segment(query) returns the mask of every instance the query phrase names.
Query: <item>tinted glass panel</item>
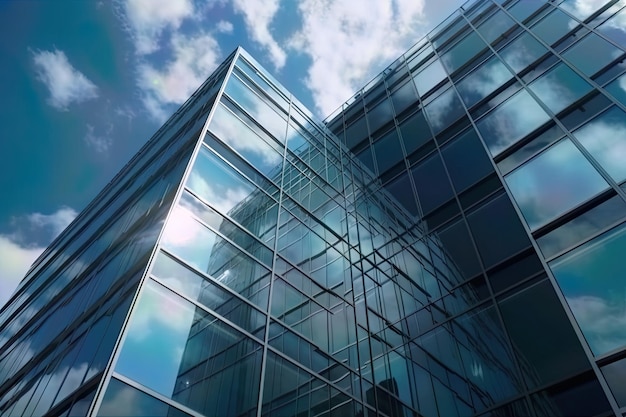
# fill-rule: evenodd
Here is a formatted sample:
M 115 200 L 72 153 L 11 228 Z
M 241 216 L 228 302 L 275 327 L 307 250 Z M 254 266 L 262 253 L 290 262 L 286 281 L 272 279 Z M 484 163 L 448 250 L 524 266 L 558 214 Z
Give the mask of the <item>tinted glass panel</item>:
M 610 388 L 619 406 L 626 406 L 626 359 L 622 359 L 601 368 L 602 373 L 603 373 Z
M 590 365 L 569 321 L 549 281 L 545 280 L 540 283 L 500 302 L 502 316 L 517 353 L 524 364 L 524 376 L 530 388 L 537 387 L 590 368 Z
M 611 18 L 597 28 L 598 31 L 616 43 L 624 49 L 626 46 L 626 23 L 624 23 L 624 18 L 626 15 L 626 9 L 624 9 Z
M 521 0 L 514 4 L 509 7 L 509 11 L 514 17 L 520 21 L 523 21 L 531 15 L 540 8 L 546 4 L 543 0 Z
M 504 66 L 497 57 L 493 57 L 487 61 L 457 84 L 458 91 L 466 105 L 470 107 L 474 104 L 487 96 L 501 86 L 513 76 L 509 70 Z
M 562 55 L 586 75 L 591 76 L 617 58 L 623 54 L 623 51 L 612 45 L 608 42 L 593 33 L 591 33 L 583 39 L 579 41 Z
M 608 186 L 606 182 L 570 141 L 566 139 L 556 144 L 510 174 L 505 179 L 530 228 L 535 229 L 603 190 Z
M 493 171 L 493 169 L 486 151 L 473 128 L 468 130 L 442 149 L 442 155 L 454 186 L 457 192 L 463 191 L 467 188 Z
M 404 110 L 410 106 L 417 103 L 417 96 L 414 85 L 410 81 L 408 82 L 391 94 L 391 100 L 393 104 L 396 115 L 400 114 Z
M 613 107 L 574 132 L 574 135 L 611 176 L 619 183 L 626 178 L 626 113 L 617 107 Z
M 516 94 L 506 102 L 487 115 L 477 123 L 477 127 L 483 137 L 492 155 L 494 156 L 549 120 L 549 116 L 531 96 L 526 91 L 522 90 Z M 524 109 L 523 113 L 520 109 Z
M 151 389 L 205 414 L 225 416 L 238 416 L 256 408 L 260 382 L 261 346 L 229 326 L 153 281 L 148 281 L 136 306 L 129 324 L 128 335 L 124 342 L 116 367 L 117 371 Z
M 440 240 L 445 257 L 453 265 L 454 270 L 458 270 L 464 279 L 468 279 L 474 277 L 481 269 L 476 253 L 472 248 L 472 244 L 465 221 L 461 220 L 437 234 Z
M 522 225 L 507 196 L 502 194 L 468 216 L 468 222 L 477 246 L 486 268 L 490 267 L 529 246 L 530 242 Z
M 188 416 L 189 415 L 145 393 L 114 378 L 112 378 L 109 383 L 108 387 L 99 409 L 98 416 L 135 416 L 158 417 Z
M 515 72 L 519 72 L 535 61 L 546 53 L 547 49 L 540 44 L 537 40 L 525 32 L 500 52 L 502 58 Z M 520 3 L 524 3 L 527 1 L 523 1 Z
M 375 142 L 373 146 L 375 151 L 379 174 L 384 172 L 402 160 L 403 155 L 398 135 L 395 128 L 393 129 Z
M 449 73 L 452 73 L 462 66 L 487 46 L 485 44 L 480 38 L 476 32 L 471 32 L 470 34 L 462 38 L 462 40 L 455 45 L 441 56 L 441 60 Z
M 438 154 L 436 153 L 412 169 L 412 173 L 416 187 L 420 204 L 424 213 L 428 213 L 453 197 L 453 191 L 440 158 Z
M 446 74 L 444 69 L 440 61 L 436 60 L 431 64 L 413 77 L 419 94 L 423 96 L 426 93 L 445 78 L 446 78 Z
M 592 87 L 565 64 L 561 63 L 539 78 L 531 83 L 529 87 L 547 106 L 552 112 L 557 113 L 590 91 Z
M 547 146 L 564 136 L 563 130 L 559 126 L 554 125 L 533 139 L 528 143 L 498 163 L 498 165 L 503 175 L 505 175 L 512 170 Z
M 491 43 L 512 27 L 516 23 L 502 11 L 499 11 L 493 15 L 479 26 L 477 29 L 479 33 L 483 36 L 488 43 Z
M 412 187 L 407 173 L 405 171 L 401 176 L 385 186 L 385 187 L 397 200 L 404 207 L 413 215 L 417 215 L 417 207 Z
M 423 112 L 420 111 L 404 121 L 399 125 L 405 150 L 409 154 L 418 149 L 432 138 L 429 127 L 424 116 Z
M 390 103 L 389 99 L 385 99 L 374 107 L 368 111 L 367 115 L 369 124 L 370 132 L 371 133 L 375 132 L 379 127 L 393 119 L 393 114 L 392 107 Z
M 612 82 L 605 87 L 607 91 L 608 91 L 622 104 L 626 105 L 626 75 L 623 75 Z
M 531 28 L 531 31 L 548 44 L 551 45 L 556 41 L 564 36 L 576 26 L 576 22 L 560 10 L 556 9 L 549 14 Z
M 534 409 L 544 411 L 544 412 L 537 414 L 542 417 L 582 417 L 599 415 L 604 413 L 610 411 L 610 406 L 602 388 L 595 377 L 586 376 L 584 379 L 580 378 L 577 379 L 531 396 L 531 400 L 534 404 Z
M 455 121 L 465 113 L 462 105 L 454 89 L 450 88 L 424 107 L 429 118 L 430 124 L 435 135 Z

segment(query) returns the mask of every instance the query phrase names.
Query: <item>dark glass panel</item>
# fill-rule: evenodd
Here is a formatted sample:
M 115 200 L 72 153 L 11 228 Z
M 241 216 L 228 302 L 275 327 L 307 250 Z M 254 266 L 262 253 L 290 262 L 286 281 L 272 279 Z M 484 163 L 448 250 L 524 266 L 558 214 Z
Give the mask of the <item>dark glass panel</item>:
M 622 104 L 626 106 L 626 75 L 623 75 L 613 81 L 606 86 L 605 89 Z
M 501 173 L 505 175 L 527 160 L 538 152 L 554 142 L 564 136 L 564 132 L 558 125 L 554 125 L 543 132 L 526 144 L 498 163 Z
M 516 23 L 502 11 L 498 11 L 477 27 L 478 32 L 484 37 L 487 43 L 491 43 L 512 27 Z
M 554 275 L 594 355 L 600 355 L 626 345 L 626 330 L 622 324 L 626 307 L 626 299 L 617 295 L 624 292 L 623 278 L 626 274 L 626 266 L 623 261 L 626 244 L 626 227 L 622 225 L 584 244 L 580 247 L 550 263 Z
M 590 365 L 567 316 L 549 281 L 545 280 L 535 285 L 499 302 L 500 308 L 504 322 L 522 366 L 522 371 L 530 389 L 559 380 L 590 368 Z
M 505 62 L 512 67 L 513 71 L 517 73 L 524 69 L 534 62 L 548 51 L 543 45 L 528 33 L 524 33 L 499 52 Z M 528 0 L 524 0 L 519 3 L 524 3 Z
M 531 27 L 531 31 L 546 43 L 546 44 L 551 45 L 556 41 L 563 37 L 575 27 L 577 23 L 567 15 L 560 10 L 554 9 L 551 13 L 546 16 L 540 21 Z
M 463 191 L 493 171 L 493 168 L 485 149 L 473 128 L 471 128 L 459 136 L 451 143 L 445 146 L 442 150 L 442 155 L 444 160 L 453 184 L 457 192 Z
M 135 307 L 116 367 L 116 371 L 159 393 L 207 415 L 238 416 L 256 408 L 260 382 L 261 346 L 244 335 L 160 285 L 151 280 L 146 283 L 143 291 Z
M 486 45 L 480 38 L 476 32 L 471 32 L 470 34 L 464 37 L 455 45 L 441 56 L 441 61 L 448 71 L 451 74 L 466 63 L 486 47 Z
M 409 211 L 412 215 L 417 216 L 417 207 L 414 194 L 407 171 L 403 173 L 403 174 L 393 181 L 383 187 L 392 194 L 401 205 Z
M 418 196 L 423 213 L 428 213 L 453 197 L 454 194 L 443 165 L 438 153 L 436 153 L 411 169 Z
M 624 19 L 626 16 L 626 9 L 623 9 L 618 13 L 598 27 L 597 30 L 602 34 L 616 43 L 622 48 L 626 48 L 626 24 Z
M 402 140 L 407 154 L 409 155 L 427 142 L 432 138 L 429 127 L 422 111 L 421 110 L 399 124 L 400 131 L 402 136 Z
M 543 6 L 546 4 L 545 0 L 521 0 L 509 6 L 509 11 L 513 17 L 520 21 L 523 21 Z
M 544 271 L 544 269 L 538 257 L 533 250 L 531 254 L 522 255 L 522 259 L 517 259 L 513 262 L 501 268 L 497 268 L 487 273 L 490 282 L 494 292 L 499 292 L 524 281 L 528 278 Z
M 403 111 L 409 107 L 413 105 L 418 105 L 417 100 L 418 100 L 414 85 L 409 81 L 392 93 L 391 94 L 391 99 L 396 115 L 398 115 Z
M 497 57 L 492 57 L 473 72 L 471 73 L 457 84 L 458 91 L 461 97 L 468 108 L 489 95 L 513 77 L 511 73 L 501 62 Z
M 394 126 L 394 128 L 379 139 L 374 142 L 373 147 L 375 152 L 379 175 L 383 173 L 403 159 L 403 155 L 402 150 L 397 132 Z
M 557 113 L 592 90 L 592 86 L 585 81 L 565 64 L 562 63 L 557 65 L 547 73 L 529 84 L 529 88 L 539 97 L 553 113 Z
M 489 268 L 529 246 L 530 242 L 509 199 L 505 194 L 501 194 L 467 216 L 468 222 L 485 267 Z
M 365 119 L 365 117 L 361 117 L 351 125 L 347 126 L 345 133 L 346 137 L 346 143 L 348 148 L 351 149 L 355 146 L 359 144 L 362 140 L 367 138 L 368 134 L 367 125 Z
M 379 128 L 393 119 L 393 112 L 391 104 L 389 99 L 385 97 L 385 99 L 376 105 L 367 112 L 367 116 L 369 124 L 370 133 L 372 134 Z
M 626 406 L 626 359 L 622 359 L 600 368 L 620 408 Z
M 618 183 L 626 178 L 626 113 L 618 107 L 614 106 L 589 122 L 579 129 L 573 132 L 574 135 L 580 142 L 611 176 Z
M 610 405 L 602 388 L 595 377 L 588 375 L 572 380 L 531 396 L 531 400 L 533 404 L 535 412 L 538 417 L 583 417 L 600 415 L 611 410 Z
M 593 33 L 591 33 L 583 39 L 579 41 L 572 47 L 561 55 L 568 60 L 587 76 L 591 76 L 617 58 L 621 56 L 624 52 Z
M 533 98 L 523 89 L 508 100 L 483 118 L 477 123 L 477 127 L 481 134 L 492 155 L 496 156 L 502 151 L 549 120 L 549 116 Z M 521 113 L 519 109 L 525 109 Z
M 593 117 L 613 103 L 604 95 L 595 92 L 582 103 L 569 111 L 565 114 L 560 116 L 559 118 L 566 129 L 571 129 L 577 127 L 585 121 Z
M 465 113 L 463 106 L 454 89 L 450 88 L 429 103 L 424 105 L 425 110 L 428 116 L 429 121 L 433 131 L 436 135 L 455 121 Z
M 547 234 L 537 239 L 537 242 L 545 258 L 549 258 L 565 249 L 572 246 L 617 221 L 626 215 L 626 204 L 619 196 L 615 196 L 591 209 Z
M 511 192 L 530 228 L 534 230 L 586 200 L 608 187 L 607 183 L 573 144 L 569 139 L 564 139 L 551 147 L 514 171 L 505 178 Z
M 98 411 L 98 416 L 108 417 L 109 416 L 136 416 L 157 417 L 188 416 L 188 414 L 176 409 L 161 401 L 145 393 L 114 378 L 112 378 L 109 383 L 108 387 Z
M 473 277 L 480 272 L 481 268 L 469 234 L 465 222 L 461 219 L 445 229 L 437 233 L 442 245 L 442 250 L 444 257 L 444 262 L 451 264 L 451 269 L 459 271 L 464 279 L 468 279 Z

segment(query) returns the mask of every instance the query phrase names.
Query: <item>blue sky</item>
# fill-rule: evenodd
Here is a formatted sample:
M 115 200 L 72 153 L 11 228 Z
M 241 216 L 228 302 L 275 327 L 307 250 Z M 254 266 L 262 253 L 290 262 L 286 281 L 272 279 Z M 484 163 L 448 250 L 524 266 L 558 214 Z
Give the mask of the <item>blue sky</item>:
M 2 108 L 0 115 L 0 183 L 3 195 L 0 205 L 0 306 L 4 303 L 32 262 L 60 231 L 86 206 L 161 124 L 239 44 L 243 46 L 304 104 L 321 117 L 326 116 L 405 50 L 463 3 L 459 0 L 203 0 L 138 0 L 82 1 L 7 0 L 0 2 L 0 93 Z

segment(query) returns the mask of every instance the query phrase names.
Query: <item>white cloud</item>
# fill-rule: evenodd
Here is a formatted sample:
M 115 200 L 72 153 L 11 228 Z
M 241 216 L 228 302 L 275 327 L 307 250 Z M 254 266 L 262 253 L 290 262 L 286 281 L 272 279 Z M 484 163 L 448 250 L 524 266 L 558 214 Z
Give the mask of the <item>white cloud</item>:
M 355 6 L 354 2 L 335 0 L 303 0 L 299 6 L 303 21 L 303 28 L 290 41 L 291 48 L 310 56 L 313 61 L 306 79 L 306 84 L 312 92 L 317 109 L 323 114 L 328 114 L 346 100 L 365 82 L 407 49 L 412 44 L 419 39 L 424 11 L 425 0 L 362 0 Z
M 193 16 L 195 12 L 192 0 L 128 0 L 123 5 L 125 19 L 134 42 L 136 51 L 138 55 L 146 55 L 154 52 L 159 49 L 159 39 L 165 29 L 177 30 L 185 19 Z
M 52 52 L 48 51 L 39 51 L 34 53 L 33 60 L 36 67 L 37 78 L 46 85 L 50 93 L 49 104 L 60 110 L 66 110 L 69 105 L 73 103 L 78 103 L 98 97 L 98 89 L 94 83 L 70 64 L 67 57 L 63 51 L 56 50 Z
M 83 140 L 98 153 L 106 153 L 109 149 L 113 142 L 110 136 L 113 129 L 113 124 L 109 124 L 104 135 L 95 134 L 93 125 L 87 124 L 87 132 Z
M 218 32 L 230 34 L 233 32 L 234 28 L 232 23 L 228 21 L 222 20 L 216 24 L 216 28 Z
M 612 303 L 606 299 L 590 295 L 571 297 L 566 299 L 576 319 L 593 351 L 597 354 L 602 354 L 622 346 L 626 344 L 626 314 L 624 311 L 624 299 L 616 296 Z
M 41 246 L 26 243 L 22 232 L 18 229 L 17 233 L 0 235 L 0 307 L 7 301 L 32 264 L 45 248 Z M 21 228 L 39 229 L 51 234 L 53 240 L 77 215 L 76 211 L 68 207 L 63 207 L 51 214 L 33 213 L 20 217 L 20 221 L 24 223 Z
M 143 101 L 144 105 L 153 118 L 159 121 L 163 121 L 168 113 L 164 108 L 167 104 L 182 104 L 218 66 L 220 54 L 219 46 L 213 36 L 200 31 L 196 36 L 186 36 L 178 33 L 173 35 L 171 39 L 171 45 L 173 57 L 161 70 L 147 63 L 141 64 L 139 68 L 139 78 L 138 83 L 144 94 Z
M 276 13 L 279 9 L 280 0 L 267 0 L 262 2 L 257 0 L 234 0 L 233 5 L 236 11 L 242 15 L 246 24 L 247 29 L 252 39 L 266 49 L 269 54 L 273 64 L 276 69 L 280 69 L 285 65 L 286 59 L 286 53 L 278 44 L 270 32 L 270 27 L 273 19 Z

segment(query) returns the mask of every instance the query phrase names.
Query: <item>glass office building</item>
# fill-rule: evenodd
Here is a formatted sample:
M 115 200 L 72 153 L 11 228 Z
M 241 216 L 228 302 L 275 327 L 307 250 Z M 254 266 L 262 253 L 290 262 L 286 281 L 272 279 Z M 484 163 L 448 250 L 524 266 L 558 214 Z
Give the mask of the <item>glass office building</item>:
M 0 315 L 0 416 L 354 416 L 624 416 L 626 410 L 626 266 L 622 261 L 626 240 L 626 10 L 626 1 L 476 1 L 465 5 L 321 123 L 241 48 L 233 53 L 34 264 Z

